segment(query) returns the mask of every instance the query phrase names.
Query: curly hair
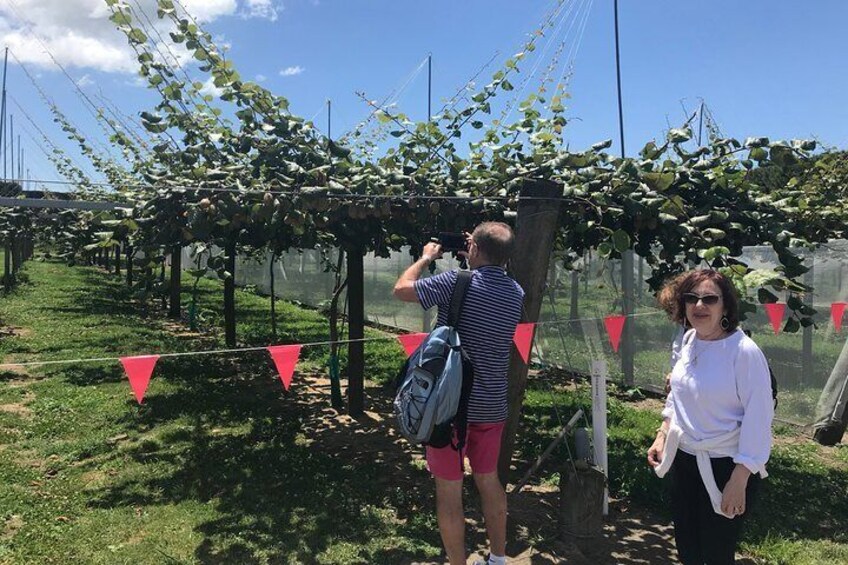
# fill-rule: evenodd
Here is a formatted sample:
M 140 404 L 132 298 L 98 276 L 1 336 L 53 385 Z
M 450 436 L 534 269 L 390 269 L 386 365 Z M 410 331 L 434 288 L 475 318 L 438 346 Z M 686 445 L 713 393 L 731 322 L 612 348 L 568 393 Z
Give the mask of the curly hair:
M 700 269 L 686 272 L 678 275 L 668 280 L 657 296 L 661 308 L 667 312 L 671 320 L 688 328 L 689 324 L 686 315 L 684 295 L 692 292 L 694 288 L 704 281 L 712 281 L 720 290 L 726 317 L 729 323 L 727 331 L 734 331 L 739 326 L 739 307 L 736 289 L 728 277 L 717 271 L 708 269 Z

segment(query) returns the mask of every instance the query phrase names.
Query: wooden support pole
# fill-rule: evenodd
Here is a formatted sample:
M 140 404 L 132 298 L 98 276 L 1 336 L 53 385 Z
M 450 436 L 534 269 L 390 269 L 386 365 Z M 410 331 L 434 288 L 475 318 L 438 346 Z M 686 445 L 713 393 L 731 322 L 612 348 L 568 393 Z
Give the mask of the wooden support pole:
M 347 263 L 348 283 L 347 290 L 349 337 L 351 341 L 348 345 L 348 365 L 347 369 L 349 414 L 355 417 L 363 414 L 364 410 L 364 344 L 361 340 L 364 336 L 364 275 L 363 252 L 361 248 L 349 248 L 347 252 Z
M 182 248 L 181 244 L 176 244 L 171 247 L 170 276 L 170 283 L 169 287 L 170 295 L 169 309 L 168 316 L 173 319 L 180 319 L 181 315 L 181 284 L 182 262 Z
M 237 245 L 236 238 L 236 234 L 232 234 L 226 243 L 225 258 L 226 269 L 231 275 L 224 280 L 224 310 L 225 342 L 228 347 L 236 347 L 236 325 L 235 302 L 235 277 Z
M 521 190 L 515 232 L 516 238 L 514 254 L 510 264 L 510 273 L 525 291 L 523 322 L 537 322 L 544 296 L 544 289 L 558 224 L 562 186 L 549 181 L 525 180 Z M 508 371 L 508 416 L 503 434 L 498 469 L 501 482 L 507 484 L 527 381 L 528 367 L 513 348 Z
M 623 314 L 628 317 L 622 333 L 620 350 L 622 371 L 624 382 L 628 387 L 633 387 L 635 382 L 635 371 L 634 367 L 635 351 L 635 320 L 632 316 L 635 310 L 634 289 L 634 251 L 629 249 L 622 253 L 621 268 L 621 286 L 623 298 Z

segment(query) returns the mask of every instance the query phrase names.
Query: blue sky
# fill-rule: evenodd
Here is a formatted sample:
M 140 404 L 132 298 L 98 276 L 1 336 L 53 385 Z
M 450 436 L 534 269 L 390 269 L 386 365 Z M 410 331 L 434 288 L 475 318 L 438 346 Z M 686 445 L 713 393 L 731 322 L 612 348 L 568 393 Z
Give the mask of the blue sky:
M 692 112 L 703 98 L 724 134 L 740 137 L 765 135 L 774 138 L 816 137 L 832 147 L 848 148 L 848 74 L 846 70 L 848 1 L 828 0 L 800 3 L 787 0 L 714 0 L 710 2 L 620 0 L 620 25 L 626 149 L 629 154 L 684 120 L 684 106 Z M 482 85 L 514 53 L 554 5 L 554 1 L 434 0 L 423 2 L 376 0 L 192 0 L 218 42 L 230 45 L 229 56 L 245 79 L 262 78 L 264 86 L 290 99 L 292 111 L 325 127 L 324 100 L 333 100 L 333 136 L 353 128 L 370 110 L 353 92 L 359 90 L 379 100 L 396 88 L 432 53 L 434 109 L 464 85 L 497 51 L 499 55 L 477 80 Z M 155 105 L 155 98 L 136 82 L 127 59 L 121 59 L 122 36 L 112 29 L 98 0 L 0 0 L 0 35 L 36 75 L 42 87 L 88 136 L 104 139 L 66 80 L 50 63 L 32 37 L 37 33 L 90 94 L 101 92 L 132 116 Z M 567 141 L 576 149 L 610 137 L 618 143 L 612 0 L 568 0 L 575 6 L 547 52 L 552 54 L 571 22 L 566 50 L 576 45 L 578 14 L 587 14 L 569 88 Z M 10 63 L 9 91 L 56 143 L 79 155 L 63 137 L 20 69 Z M 396 103 L 413 119 L 426 119 L 426 67 L 410 83 Z M 33 177 L 52 179 L 58 176 L 25 133 L 22 137 Z M 528 58 L 520 76 L 527 76 L 534 61 Z M 25 120 L 10 102 L 17 125 Z M 538 76 L 530 80 L 525 95 L 536 88 Z M 546 44 L 540 39 L 538 57 Z M 195 67 L 191 75 L 203 80 Z

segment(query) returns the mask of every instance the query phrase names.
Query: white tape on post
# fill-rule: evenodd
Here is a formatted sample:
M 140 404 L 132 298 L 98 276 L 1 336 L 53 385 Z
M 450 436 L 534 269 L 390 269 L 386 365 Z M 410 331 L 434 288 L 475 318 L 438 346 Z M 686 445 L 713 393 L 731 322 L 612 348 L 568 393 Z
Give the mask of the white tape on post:
M 595 464 L 601 467 L 608 481 L 607 434 L 607 406 L 606 385 L 608 370 L 606 359 L 596 359 L 591 362 L 592 403 L 593 423 L 593 436 Z M 603 515 L 608 516 L 608 487 L 604 488 Z

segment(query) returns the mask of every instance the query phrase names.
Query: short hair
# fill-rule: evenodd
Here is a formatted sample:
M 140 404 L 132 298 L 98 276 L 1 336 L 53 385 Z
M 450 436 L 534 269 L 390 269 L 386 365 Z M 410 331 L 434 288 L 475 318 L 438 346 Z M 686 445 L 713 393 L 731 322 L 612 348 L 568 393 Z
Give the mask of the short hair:
M 515 238 L 513 232 L 509 225 L 501 222 L 483 222 L 476 227 L 471 235 L 481 254 L 490 262 L 497 265 L 504 266 L 513 254 Z
M 688 326 L 685 304 L 684 295 L 692 292 L 695 287 L 705 281 L 712 281 L 720 290 L 726 317 L 729 323 L 727 331 L 734 331 L 739 326 L 739 306 L 736 289 L 728 277 L 717 271 L 710 269 L 700 269 L 686 272 L 676 276 L 667 282 L 658 295 L 659 304 L 669 315 L 672 320 L 681 325 Z

